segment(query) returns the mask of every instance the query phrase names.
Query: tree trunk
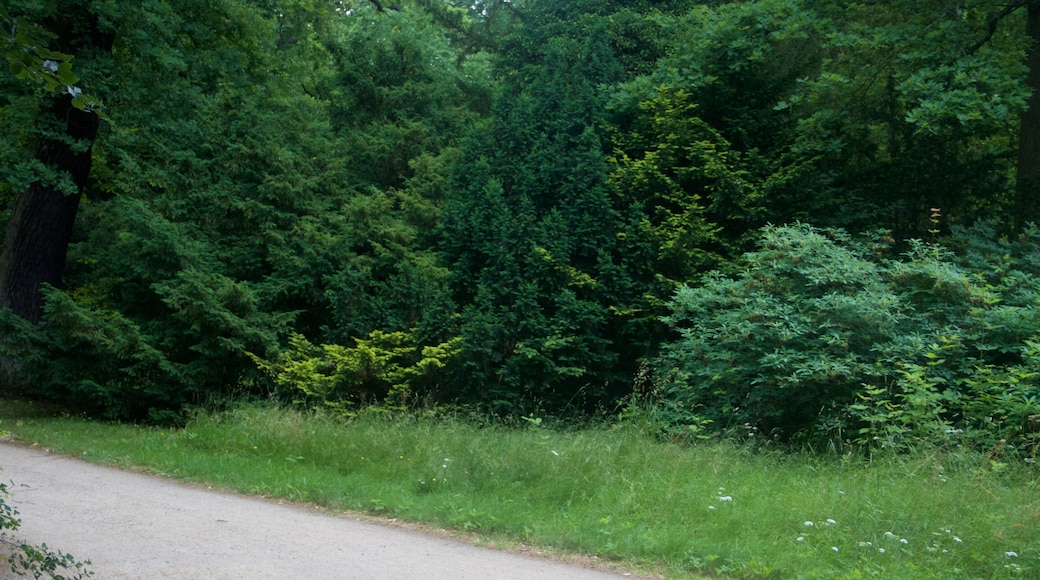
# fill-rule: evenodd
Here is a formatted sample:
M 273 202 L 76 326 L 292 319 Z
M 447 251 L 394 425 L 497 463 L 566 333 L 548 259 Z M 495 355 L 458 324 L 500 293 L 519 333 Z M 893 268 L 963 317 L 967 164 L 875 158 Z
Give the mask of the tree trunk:
M 1038 207 L 1040 207 L 1040 0 L 1027 0 L 1027 15 L 1026 33 L 1030 43 L 1027 53 L 1026 62 L 1028 69 L 1027 86 L 1033 91 L 1027 103 L 1027 109 L 1020 118 L 1019 151 L 1017 171 L 1014 225 L 1016 231 L 1021 231 L 1025 225 L 1038 219 Z
M 80 147 L 77 151 L 72 144 L 43 137 L 35 155 L 43 164 L 70 175 L 77 192 L 68 195 L 56 189 L 52 184 L 34 183 L 26 190 L 16 196 L 0 254 L 0 308 L 9 308 L 15 313 L 33 323 L 39 322 L 43 307 L 41 290 L 44 283 L 60 287 L 65 264 L 66 254 L 82 192 L 88 180 L 91 163 L 91 146 L 99 129 L 99 118 L 95 113 L 77 109 L 71 105 L 71 96 L 66 95 L 55 98 L 50 112 L 65 125 L 65 133 Z

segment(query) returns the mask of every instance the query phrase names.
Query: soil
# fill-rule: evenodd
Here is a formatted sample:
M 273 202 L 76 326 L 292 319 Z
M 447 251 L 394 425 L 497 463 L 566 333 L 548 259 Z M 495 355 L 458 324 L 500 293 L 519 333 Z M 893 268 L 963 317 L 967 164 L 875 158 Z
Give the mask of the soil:
M 317 508 L 234 494 L 145 474 L 106 467 L 12 443 L 0 442 L 0 480 L 8 484 L 11 505 L 17 509 L 22 523 L 16 539 L 74 555 L 77 560 L 88 560 L 97 580 L 148 579 L 206 580 L 299 579 L 353 579 L 494 580 L 529 579 L 600 580 L 636 576 L 615 570 L 592 558 L 551 558 L 532 550 L 519 554 L 476 545 L 448 532 L 422 529 L 350 513 L 331 513 Z M 10 572 L 2 566 L 0 577 Z

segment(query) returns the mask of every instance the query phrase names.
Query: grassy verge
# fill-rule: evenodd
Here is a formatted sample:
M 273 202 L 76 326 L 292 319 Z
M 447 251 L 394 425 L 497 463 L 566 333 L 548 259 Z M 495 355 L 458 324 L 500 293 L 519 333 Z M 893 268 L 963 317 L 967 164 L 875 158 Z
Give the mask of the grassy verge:
M 360 510 L 510 540 L 594 555 L 660 571 L 673 578 L 691 578 L 706 573 L 728 577 L 825 578 L 995 578 L 1040 576 L 1040 488 L 1035 466 L 998 464 L 976 454 L 943 452 L 879 459 L 820 457 L 764 452 L 726 442 L 683 447 L 656 442 L 627 427 L 605 427 L 574 431 L 481 428 L 459 421 L 369 417 L 346 424 L 321 417 L 272 408 L 246 407 L 228 413 L 199 416 L 184 429 L 171 430 L 96 423 L 68 418 L 38 418 L 5 402 L 0 408 L 0 427 L 14 432 L 17 438 L 94 461 L 141 468 L 174 477 L 251 493 L 316 503 L 339 509 Z

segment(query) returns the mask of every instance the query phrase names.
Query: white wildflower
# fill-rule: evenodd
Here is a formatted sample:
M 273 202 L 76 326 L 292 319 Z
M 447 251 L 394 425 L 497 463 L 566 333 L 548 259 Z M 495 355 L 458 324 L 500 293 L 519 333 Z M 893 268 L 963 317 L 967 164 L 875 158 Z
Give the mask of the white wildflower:
M 825 522 L 829 525 L 834 525 L 837 523 L 836 520 L 829 518 Z
M 718 499 L 721 502 L 732 502 L 733 500 L 732 496 L 719 496 Z
M 803 525 L 807 527 L 813 527 L 815 524 L 811 521 L 805 521 Z
M 48 59 L 42 62 L 43 67 L 46 68 L 52 72 L 57 72 L 59 67 L 58 62 Z
M 1017 553 L 1013 551 L 1007 551 L 1009 552 L 1005 552 L 1005 556 L 1009 558 L 1014 558 L 1019 557 Z

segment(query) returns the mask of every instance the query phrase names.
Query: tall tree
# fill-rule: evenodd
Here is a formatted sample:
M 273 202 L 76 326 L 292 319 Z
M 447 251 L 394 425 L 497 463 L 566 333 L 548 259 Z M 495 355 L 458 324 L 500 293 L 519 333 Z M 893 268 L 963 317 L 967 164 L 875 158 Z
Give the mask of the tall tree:
M 50 176 L 34 180 L 16 194 L 0 252 L 0 308 L 8 308 L 18 315 L 34 323 L 40 320 L 43 310 L 42 290 L 43 285 L 61 286 L 67 250 L 80 201 L 90 176 L 93 144 L 101 124 L 97 112 L 74 101 L 82 92 L 81 87 L 71 86 L 62 94 L 48 96 L 41 110 L 33 156 Z M 111 51 L 113 36 L 102 29 L 98 16 L 87 2 L 70 2 L 59 9 L 53 2 L 32 16 L 40 17 L 41 25 L 56 36 L 53 49 L 60 53 L 77 54 L 90 58 Z M 51 61 L 57 71 L 59 63 Z
M 442 244 L 453 271 L 457 302 L 463 305 L 461 323 L 464 396 L 506 413 L 525 412 L 537 407 L 557 412 L 611 404 L 629 388 L 621 367 L 639 358 L 619 341 L 622 306 L 631 289 L 626 272 L 619 265 L 617 239 L 621 224 L 610 194 L 604 130 L 605 87 L 621 79 L 622 71 L 613 56 L 608 30 L 602 24 L 585 29 L 580 44 L 568 38 L 553 39 L 539 66 L 530 68 L 537 75 L 533 82 L 516 84 L 497 101 L 494 120 L 482 140 L 474 140 L 468 150 L 470 162 L 460 168 L 458 195 L 446 209 Z

